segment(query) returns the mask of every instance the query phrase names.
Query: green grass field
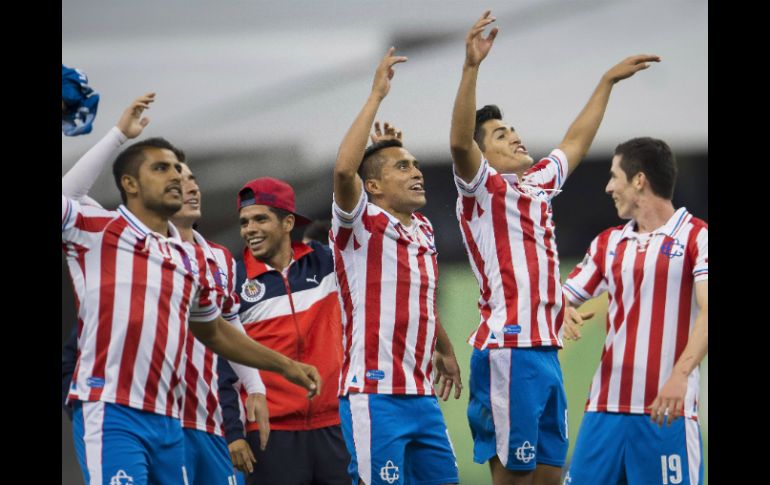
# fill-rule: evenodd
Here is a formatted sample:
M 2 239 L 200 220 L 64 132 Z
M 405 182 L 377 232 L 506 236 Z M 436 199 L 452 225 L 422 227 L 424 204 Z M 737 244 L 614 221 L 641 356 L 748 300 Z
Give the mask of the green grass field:
M 465 341 L 478 323 L 477 301 L 479 294 L 477 283 L 468 264 L 445 264 L 440 267 L 439 298 L 440 318 L 453 344 L 460 365 L 465 389 L 459 401 L 453 399 L 441 404 L 457 457 L 461 482 L 467 485 L 478 485 L 491 483 L 488 466 L 472 463 L 472 440 L 466 417 L 468 395 L 467 391 L 471 348 Z M 582 339 L 577 342 L 568 341 L 559 355 L 562 367 L 569 410 L 569 437 L 570 445 L 568 456 L 569 461 L 583 414 L 585 400 L 592 376 L 598 364 L 604 339 L 604 321 L 607 303 L 606 296 L 586 303 L 583 309 L 596 311 L 596 316 L 584 326 Z M 704 444 L 705 484 L 708 485 L 708 438 L 707 391 L 708 357 L 701 366 L 701 401 L 700 418 Z M 562 278 L 573 268 L 577 261 L 562 261 Z

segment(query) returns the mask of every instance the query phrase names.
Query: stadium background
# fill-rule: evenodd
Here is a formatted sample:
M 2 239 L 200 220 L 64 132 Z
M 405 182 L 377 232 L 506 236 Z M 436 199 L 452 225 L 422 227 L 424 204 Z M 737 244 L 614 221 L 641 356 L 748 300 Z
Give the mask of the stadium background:
M 492 52 L 482 67 L 478 87 L 477 104 L 498 103 L 533 155 L 542 156 L 558 143 L 604 71 L 625 56 L 642 52 L 662 55 L 663 62 L 615 87 L 603 124 L 586 159 L 553 202 L 563 277 L 579 262 L 590 240 L 604 228 L 621 223 L 604 188 L 614 145 L 634 136 L 656 136 L 669 142 L 678 157 L 680 173 L 674 200 L 708 222 L 708 9 L 706 1 L 643 2 L 575 1 L 489 1 L 479 5 L 452 1 L 364 1 L 226 2 L 168 0 L 160 3 L 143 0 L 125 3 L 70 0 L 62 4 L 62 63 L 83 69 L 102 98 L 92 134 L 75 138 L 62 137 L 62 174 L 114 124 L 123 108 L 140 93 L 155 90 L 158 95 L 145 136 L 164 136 L 185 150 L 203 189 L 204 213 L 200 231 L 240 253 L 233 196 L 245 180 L 266 175 L 283 178 L 295 185 L 298 209 L 311 217 L 328 217 L 331 191 L 330 171 L 339 141 L 368 93 L 375 64 L 391 44 L 411 60 L 398 68 L 392 89 L 379 114 L 404 130 L 406 145 L 423 163 L 429 204 L 424 211 L 436 228 L 440 275 L 439 301 L 441 318 L 454 344 L 467 388 L 470 347 L 463 342 L 477 322 L 478 289 L 465 256 L 454 213 L 455 196 L 447 147 L 451 109 L 463 59 L 465 33 L 484 8 L 491 8 L 501 30 Z M 597 365 L 603 340 L 606 298 L 586 305 L 599 311 L 578 343 L 569 342 L 560 353 L 569 403 L 571 455 L 590 379 Z M 464 484 L 490 483 L 486 466 L 472 464 L 472 443 L 465 415 L 467 389 L 460 400 L 442 404 Z M 62 484 L 82 483 L 75 459 L 69 422 L 62 413 Z M 71 284 L 62 257 L 62 343 L 75 322 Z M 708 357 L 702 366 L 701 417 L 708 484 Z M 108 208 L 120 201 L 107 170 L 91 193 Z

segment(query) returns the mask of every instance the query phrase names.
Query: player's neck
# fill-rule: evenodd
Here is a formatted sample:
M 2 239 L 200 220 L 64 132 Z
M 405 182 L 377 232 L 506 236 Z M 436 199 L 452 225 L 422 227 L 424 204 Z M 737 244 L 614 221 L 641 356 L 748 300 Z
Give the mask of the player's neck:
M 269 259 L 262 262 L 279 272 L 283 272 L 285 268 L 289 266 L 293 259 L 293 251 L 291 245 L 291 240 L 287 238 L 286 240 L 282 241 L 281 247 L 278 252 Z
M 396 218 L 400 223 L 406 227 L 410 227 L 412 224 L 412 216 L 413 212 L 406 212 L 397 210 L 384 202 L 383 200 L 373 200 L 372 203 L 377 206 L 386 211 L 391 215 Z
M 179 232 L 180 236 L 183 241 L 191 243 L 195 243 L 193 229 L 192 225 L 188 225 L 184 224 L 179 225 L 175 224 L 175 226 Z
M 671 218 L 675 211 L 672 201 L 653 196 L 645 198 L 640 201 L 634 218 L 636 222 L 637 232 L 642 233 L 649 233 L 663 226 Z
M 130 199 L 126 205 L 130 212 L 135 216 L 146 226 L 152 231 L 165 236 L 169 236 L 168 226 L 169 218 L 154 211 L 148 209 L 139 203 L 133 203 Z

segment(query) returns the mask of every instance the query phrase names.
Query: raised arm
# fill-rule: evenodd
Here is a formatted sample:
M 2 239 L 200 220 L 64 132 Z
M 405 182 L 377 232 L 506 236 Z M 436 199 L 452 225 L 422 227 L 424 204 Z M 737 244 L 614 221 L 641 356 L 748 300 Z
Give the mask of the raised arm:
M 497 19 L 491 16 L 491 11 L 487 10 L 473 26 L 466 36 L 466 55 L 460 85 L 457 93 L 453 110 L 450 137 L 450 147 L 456 173 L 466 182 L 470 182 L 478 170 L 481 159 L 481 152 L 473 137 L 475 128 L 476 96 L 476 84 L 480 63 L 487 57 L 499 29 L 495 26 L 485 39 L 482 35 L 484 29 Z
M 569 166 L 568 173 L 572 173 L 588 151 L 602 121 L 609 99 L 612 88 L 617 82 L 630 77 L 640 70 L 647 69 L 651 62 L 660 62 L 660 56 L 643 54 L 629 57 L 620 62 L 605 73 L 585 106 L 570 126 L 559 147 L 566 154 Z
M 148 93 L 134 100 L 124 111 L 115 127 L 108 132 L 102 139 L 80 158 L 62 178 L 62 194 L 76 200 L 84 200 L 98 177 L 105 167 L 114 160 L 120 147 L 126 140 L 135 138 L 140 135 L 149 122 L 149 118 L 141 116 L 145 109 L 149 109 L 149 105 L 154 101 L 155 93 Z
M 334 195 L 336 203 L 341 209 L 347 212 L 353 210 L 359 198 L 363 186 L 357 173 L 363 158 L 369 132 L 381 102 L 388 94 L 394 73 L 393 65 L 404 62 L 408 59 L 402 56 L 394 56 L 395 48 L 391 47 L 377 66 L 371 92 L 362 109 L 347 132 L 340 145 L 334 169 Z

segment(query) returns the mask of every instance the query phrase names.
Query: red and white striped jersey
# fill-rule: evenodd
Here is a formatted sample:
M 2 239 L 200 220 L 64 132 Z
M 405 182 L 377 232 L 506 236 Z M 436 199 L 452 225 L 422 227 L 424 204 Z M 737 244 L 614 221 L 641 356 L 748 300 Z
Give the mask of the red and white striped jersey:
M 605 230 L 593 240 L 584 259 L 571 273 L 564 285 L 565 295 L 575 305 L 608 291 L 609 302 L 606 327 L 607 334 L 599 366 L 593 378 L 586 405 L 586 411 L 633 413 L 650 413 L 647 409 L 671 374 L 674 365 L 685 348 L 698 311 L 694 290 L 695 282 L 708 280 L 708 225 L 680 207 L 665 224 L 645 237 L 635 232 L 635 222 Z M 685 416 L 697 416 L 697 399 L 699 391 L 699 371 L 697 367 L 689 376 L 685 404 Z
M 222 413 L 219 404 L 217 374 L 217 355 L 195 338 L 192 333 L 188 332 L 185 343 L 185 359 L 183 368 L 181 412 L 182 426 L 223 436 L 224 432 Z M 221 308 L 223 318 L 235 326 L 242 327 L 238 314 L 239 301 L 235 290 L 235 262 L 229 250 L 224 247 L 205 240 L 197 231 L 192 231 L 196 245 L 188 245 L 194 253 L 199 267 L 207 266 L 210 271 L 198 273 L 199 278 L 210 276 L 215 280 L 209 283 L 218 286 L 225 296 Z
M 477 349 L 512 347 L 562 346 L 560 332 L 563 319 L 563 299 L 551 204 L 552 198 L 560 192 L 568 173 L 567 157 L 561 150 L 556 149 L 527 170 L 521 181 L 515 174 L 500 174 L 483 158 L 474 179 L 467 183 L 455 174 L 455 181 L 458 191 L 456 212 L 466 250 L 480 289 L 480 324 L 467 341 Z
M 178 418 L 178 408 L 180 369 L 188 321 L 212 321 L 219 315 L 217 300 L 222 295 L 214 288 L 203 285 L 195 275 L 198 269 L 195 259 L 190 257 L 173 225 L 169 223 L 169 237 L 153 232 L 123 205 L 116 211 L 108 211 L 99 207 L 85 206 L 62 195 L 62 241 L 75 291 L 79 325 L 78 360 L 73 374 L 69 399 L 110 402 Z
M 411 227 L 406 227 L 382 208 L 368 202 L 362 187 L 360 199 L 351 213 L 347 213 L 333 203 L 332 232 L 335 269 L 339 285 L 340 305 L 342 310 L 344 359 L 340 379 L 340 395 L 350 392 L 433 395 L 432 362 L 438 319 L 436 308 L 437 263 L 432 224 L 418 212 L 411 215 Z

